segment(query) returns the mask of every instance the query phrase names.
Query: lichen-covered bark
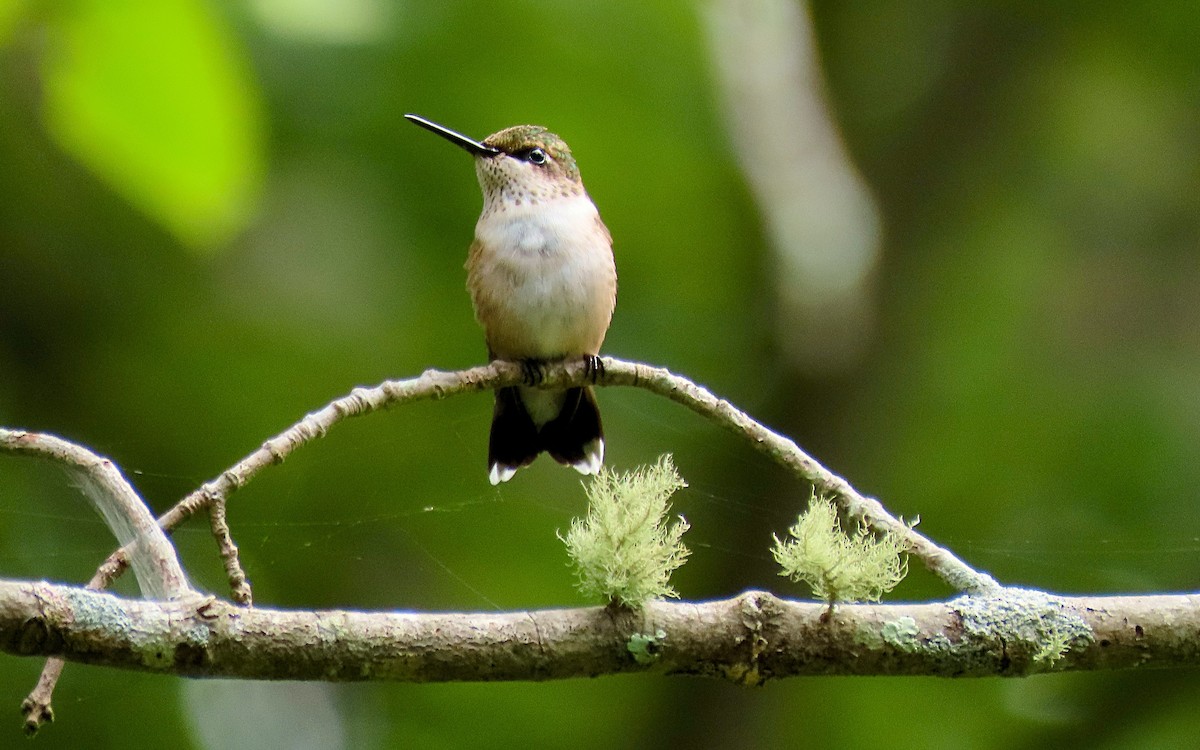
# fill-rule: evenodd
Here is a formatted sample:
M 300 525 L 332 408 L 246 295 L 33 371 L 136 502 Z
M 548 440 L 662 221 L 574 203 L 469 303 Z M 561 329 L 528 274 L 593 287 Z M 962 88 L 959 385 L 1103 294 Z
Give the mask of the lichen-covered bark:
M 1049 671 L 1200 666 L 1200 596 L 1057 597 L 1034 591 L 1004 588 L 998 595 L 919 604 L 839 605 L 831 614 L 823 604 L 784 600 L 763 592 L 748 592 L 732 599 L 702 603 L 652 602 L 640 611 L 591 608 L 500 613 L 309 612 L 246 608 L 208 597 L 169 602 L 130 600 L 82 589 L 44 583 L 0 582 L 0 650 L 17 656 L 61 656 L 72 661 L 188 676 L 347 681 L 542 680 L 641 671 L 720 677 L 751 685 L 792 675 L 857 675 L 1016 676 Z

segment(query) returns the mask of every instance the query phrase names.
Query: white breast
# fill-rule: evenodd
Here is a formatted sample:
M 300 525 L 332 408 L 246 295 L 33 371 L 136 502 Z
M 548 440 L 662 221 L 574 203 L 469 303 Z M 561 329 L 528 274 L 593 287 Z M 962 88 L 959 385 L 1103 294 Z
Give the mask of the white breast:
M 610 241 L 599 221 L 595 207 L 585 193 L 534 204 L 511 205 L 484 214 L 475 228 L 481 254 L 469 264 L 469 283 L 480 319 L 494 353 L 503 358 L 552 358 L 597 353 L 612 315 L 616 281 Z

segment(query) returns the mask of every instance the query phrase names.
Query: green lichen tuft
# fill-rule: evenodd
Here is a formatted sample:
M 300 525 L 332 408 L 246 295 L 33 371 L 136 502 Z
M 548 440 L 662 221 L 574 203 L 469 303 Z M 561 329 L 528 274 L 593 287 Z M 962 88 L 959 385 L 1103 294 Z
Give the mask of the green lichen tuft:
M 844 533 L 833 501 L 814 494 L 807 509 L 789 530 L 789 540 L 783 541 L 776 536 L 772 554 L 783 570 L 779 573 L 795 581 L 803 581 L 812 588 L 814 597 L 828 602 L 877 601 L 907 575 L 908 566 L 905 541 L 892 533 L 875 534 L 860 524 L 853 533 Z
M 588 597 L 601 597 L 623 606 L 637 608 L 650 599 L 679 596 L 669 584 L 670 575 L 685 562 L 690 552 L 680 539 L 690 526 L 681 515 L 675 523 L 668 523 L 671 495 L 687 485 L 676 470 L 669 455 L 664 455 L 655 465 L 619 475 L 605 468 L 585 487 L 589 500 L 588 515 L 583 519 L 575 519 L 566 535 L 561 535 L 578 574 L 578 589 Z

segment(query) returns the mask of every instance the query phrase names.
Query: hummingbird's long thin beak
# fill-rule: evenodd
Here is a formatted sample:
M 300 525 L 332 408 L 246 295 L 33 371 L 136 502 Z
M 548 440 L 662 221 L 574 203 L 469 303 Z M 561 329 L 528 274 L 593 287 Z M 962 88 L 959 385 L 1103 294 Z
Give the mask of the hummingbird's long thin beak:
M 498 149 L 484 144 L 471 138 L 414 114 L 405 114 L 404 117 L 415 124 L 436 134 L 459 146 L 475 156 L 492 156 L 503 153 Z

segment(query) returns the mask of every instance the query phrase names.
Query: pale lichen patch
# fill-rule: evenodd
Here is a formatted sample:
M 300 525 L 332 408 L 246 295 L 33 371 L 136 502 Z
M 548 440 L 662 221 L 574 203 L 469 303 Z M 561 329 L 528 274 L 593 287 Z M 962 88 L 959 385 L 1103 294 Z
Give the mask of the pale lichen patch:
M 1042 671 L 1051 667 L 1073 648 L 1092 643 L 1095 637 L 1087 622 L 1061 599 L 1040 591 L 1010 588 L 997 597 L 961 597 L 952 603 L 961 618 L 963 634 L 966 638 L 1000 642 L 1003 646 L 1003 659 L 1009 664 L 1018 665 L 1018 671 Z
M 893 647 L 906 652 L 915 652 L 921 649 L 920 630 L 916 622 L 912 617 L 905 616 L 884 623 L 879 633 L 883 641 Z

